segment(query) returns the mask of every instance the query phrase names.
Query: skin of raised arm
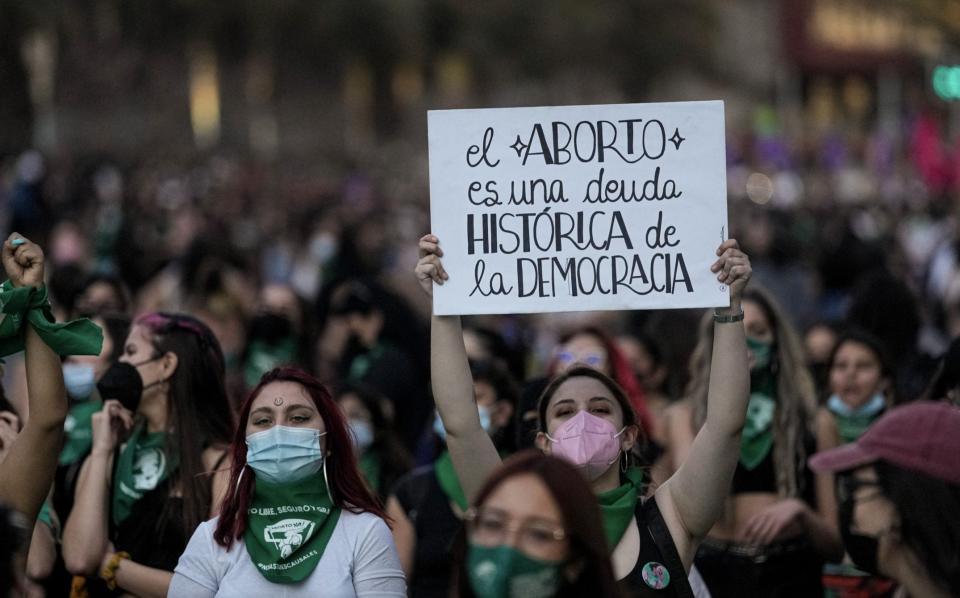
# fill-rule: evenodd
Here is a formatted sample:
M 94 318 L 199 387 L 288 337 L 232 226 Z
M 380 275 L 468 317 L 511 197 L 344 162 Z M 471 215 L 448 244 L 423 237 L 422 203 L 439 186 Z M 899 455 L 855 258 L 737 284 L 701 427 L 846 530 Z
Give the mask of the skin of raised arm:
M 68 408 L 63 382 L 60 358 L 43 341 L 31 326 L 25 326 L 25 357 L 27 376 L 29 415 L 17 439 L 10 448 L 7 457 L 0 466 L 0 477 L 4 482 L 0 487 L 0 500 L 21 513 L 31 520 L 35 519 L 52 485 L 63 436 L 63 427 Z
M 744 328 L 742 322 L 714 324 L 713 350 L 708 391 L 708 414 L 691 447 L 688 458 L 681 464 L 676 473 L 657 490 L 655 495 L 679 552 L 687 565 L 691 561 L 698 541 L 705 536 L 722 514 L 740 451 L 740 442 L 749 396 L 749 370 Z M 741 313 L 740 296 L 750 274 L 749 260 L 737 250 L 735 241 L 726 241 L 720 248 L 721 261 L 732 261 L 738 265 L 725 279 L 721 274 L 720 280 L 729 284 L 731 289 L 730 307 L 716 310 L 718 314 L 737 314 Z
M 112 460 L 111 454 L 94 451 L 86 460 L 78 477 L 74 506 L 67 519 L 63 533 L 63 558 L 69 572 L 76 575 L 91 575 L 97 573 L 103 556 L 107 550 L 108 540 L 107 520 L 109 491 L 109 478 L 108 474 Z
M 446 432 L 446 441 L 453 465 L 468 501 L 472 500 L 492 471 L 500 465 L 501 460 L 491 439 L 482 428 L 474 397 L 473 381 L 463 340 L 460 316 L 439 316 L 433 315 L 431 329 L 431 379 L 432 389 L 438 411 Z

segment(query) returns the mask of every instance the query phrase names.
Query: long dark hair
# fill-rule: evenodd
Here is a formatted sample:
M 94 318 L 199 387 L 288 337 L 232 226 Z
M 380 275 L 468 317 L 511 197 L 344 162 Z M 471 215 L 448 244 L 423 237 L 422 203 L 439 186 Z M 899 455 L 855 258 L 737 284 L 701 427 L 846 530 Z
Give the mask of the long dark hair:
M 476 496 L 474 505 L 480 507 L 500 485 L 510 478 L 521 475 L 534 475 L 545 485 L 560 509 L 563 527 L 570 542 L 570 562 L 579 565 L 579 574 L 572 581 L 563 576 L 563 584 L 555 596 L 575 598 L 590 596 L 616 597 L 622 595 L 615 581 L 599 508 L 594 494 L 584 477 L 576 468 L 562 459 L 546 455 L 534 450 L 525 450 L 507 459 L 489 478 Z M 460 598 L 475 598 L 465 568 L 467 547 L 466 536 L 462 533 L 455 552 L 454 585 Z
M 346 420 L 328 389 L 316 378 L 301 370 L 289 367 L 280 367 L 266 373 L 241 406 L 239 417 L 230 449 L 231 461 L 231 472 L 228 492 L 223 499 L 218 522 L 214 534 L 215 542 L 229 550 L 235 540 L 242 538 L 247 526 L 247 511 L 253 496 L 255 474 L 246 467 L 247 444 L 246 439 L 246 425 L 254 401 L 266 385 L 275 382 L 289 381 L 301 385 L 312 400 L 325 426 L 330 453 L 325 459 L 326 473 L 334 503 L 337 507 L 355 513 L 369 512 L 389 522 L 380 500 L 373 495 L 364 482 L 359 471 Z
M 960 519 L 954 515 L 960 511 L 960 486 L 917 472 L 904 469 L 881 460 L 875 464 L 878 480 L 884 494 L 896 507 L 900 520 L 900 542 L 911 549 L 925 566 L 929 577 L 951 595 L 960 596 Z
M 180 522 L 187 537 L 191 535 L 196 526 L 208 518 L 212 499 L 211 478 L 203 461 L 203 452 L 206 448 L 218 446 L 227 447 L 230 438 L 232 422 L 231 411 L 224 384 L 225 375 L 223 354 L 217 339 L 209 328 L 197 319 L 188 315 L 157 312 L 140 317 L 135 324 L 145 327 L 150 333 L 152 344 L 159 356 L 169 352 L 177 356 L 178 364 L 169 381 L 167 423 L 172 432 L 167 438 L 168 448 L 176 452 L 180 463 L 172 481 L 183 493 L 183 515 Z

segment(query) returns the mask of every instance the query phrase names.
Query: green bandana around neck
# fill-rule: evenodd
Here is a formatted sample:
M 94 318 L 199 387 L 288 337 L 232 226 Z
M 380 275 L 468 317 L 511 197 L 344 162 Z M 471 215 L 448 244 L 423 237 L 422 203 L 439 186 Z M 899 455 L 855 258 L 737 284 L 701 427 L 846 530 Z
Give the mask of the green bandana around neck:
M 883 415 L 882 411 L 878 413 L 869 415 L 844 415 L 831 412 L 836 424 L 839 437 L 844 444 L 848 444 L 854 442 L 860 438 L 873 423 Z
M 466 511 L 469 506 L 461 485 L 453 466 L 449 451 L 444 451 L 436 461 L 434 465 L 437 478 L 441 488 L 449 500 L 457 505 L 462 511 Z
M 740 464 L 748 470 L 753 470 L 766 458 L 773 446 L 773 423 L 776 404 L 772 396 L 761 392 L 753 392 L 749 400 L 740 448 Z
M 297 583 L 308 577 L 316 567 L 322 556 L 336 526 L 341 510 L 332 503 L 322 473 L 318 473 L 297 482 L 284 484 L 271 484 L 260 479 L 256 479 L 253 499 L 247 513 L 248 523 L 244 538 L 245 546 L 257 570 L 271 583 Z
M 631 467 L 623 475 L 625 482 L 620 486 L 597 495 L 602 517 L 604 530 L 611 553 L 622 538 L 630 522 L 635 516 L 636 507 L 642 487 L 643 473 L 638 467 Z
M 25 345 L 24 322 L 31 324 L 41 339 L 59 355 L 99 355 L 102 348 L 103 336 L 101 328 L 86 318 L 64 323 L 56 323 L 48 300 L 46 287 L 14 287 L 8 279 L 0 285 L 0 313 L 5 314 L 0 323 L 0 357 L 5 357 L 23 350 Z
M 152 491 L 176 469 L 178 462 L 176 456 L 168 453 L 165 448 L 167 434 L 163 432 L 146 433 L 146 421 L 142 420 L 136 424 L 128 441 L 121 450 L 114 470 L 112 500 L 112 520 L 115 525 L 120 525 L 129 517 L 134 504 L 148 492 Z

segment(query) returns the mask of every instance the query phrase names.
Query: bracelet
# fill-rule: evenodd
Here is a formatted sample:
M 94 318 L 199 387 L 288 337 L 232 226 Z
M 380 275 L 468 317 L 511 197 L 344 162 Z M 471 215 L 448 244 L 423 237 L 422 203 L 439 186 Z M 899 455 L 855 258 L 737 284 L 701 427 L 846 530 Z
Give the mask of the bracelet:
M 715 313 L 713 314 L 713 318 L 715 323 L 733 323 L 740 322 L 744 320 L 744 313 L 742 307 L 738 314 L 730 315 Z
M 121 551 L 113 554 L 101 571 L 100 576 L 106 584 L 109 590 L 115 590 L 117 586 L 116 579 L 116 573 L 121 561 L 130 558 L 129 552 Z

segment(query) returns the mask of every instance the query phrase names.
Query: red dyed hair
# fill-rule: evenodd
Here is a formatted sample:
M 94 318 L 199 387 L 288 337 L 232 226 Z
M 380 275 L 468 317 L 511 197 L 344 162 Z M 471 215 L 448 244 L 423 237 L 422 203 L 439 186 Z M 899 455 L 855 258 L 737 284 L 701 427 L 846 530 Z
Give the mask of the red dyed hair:
M 325 425 L 329 455 L 325 457 L 326 474 L 335 506 L 354 513 L 369 512 L 389 522 L 381 502 L 368 488 L 361 477 L 346 421 L 328 389 L 316 378 L 301 370 L 289 367 L 280 367 L 266 373 L 241 406 L 238 423 L 230 450 L 232 460 L 229 490 L 222 502 L 214 538 L 218 544 L 229 549 L 235 539 L 241 539 L 246 530 L 248 509 L 253 495 L 255 479 L 254 472 L 247 470 L 246 463 L 247 447 L 245 430 L 253 402 L 265 386 L 271 383 L 288 381 L 300 384 L 313 401 Z
M 577 330 L 561 338 L 561 344 L 565 344 L 575 337 L 581 335 L 594 336 L 604 348 L 607 355 L 608 371 L 604 373 L 614 380 L 623 390 L 628 398 L 646 438 L 651 438 L 653 431 L 653 419 L 645 400 L 645 394 L 641 386 L 621 350 L 617 347 L 612 338 L 596 327 L 585 327 Z M 557 376 L 558 362 L 555 356 L 548 365 L 547 373 L 550 378 Z

